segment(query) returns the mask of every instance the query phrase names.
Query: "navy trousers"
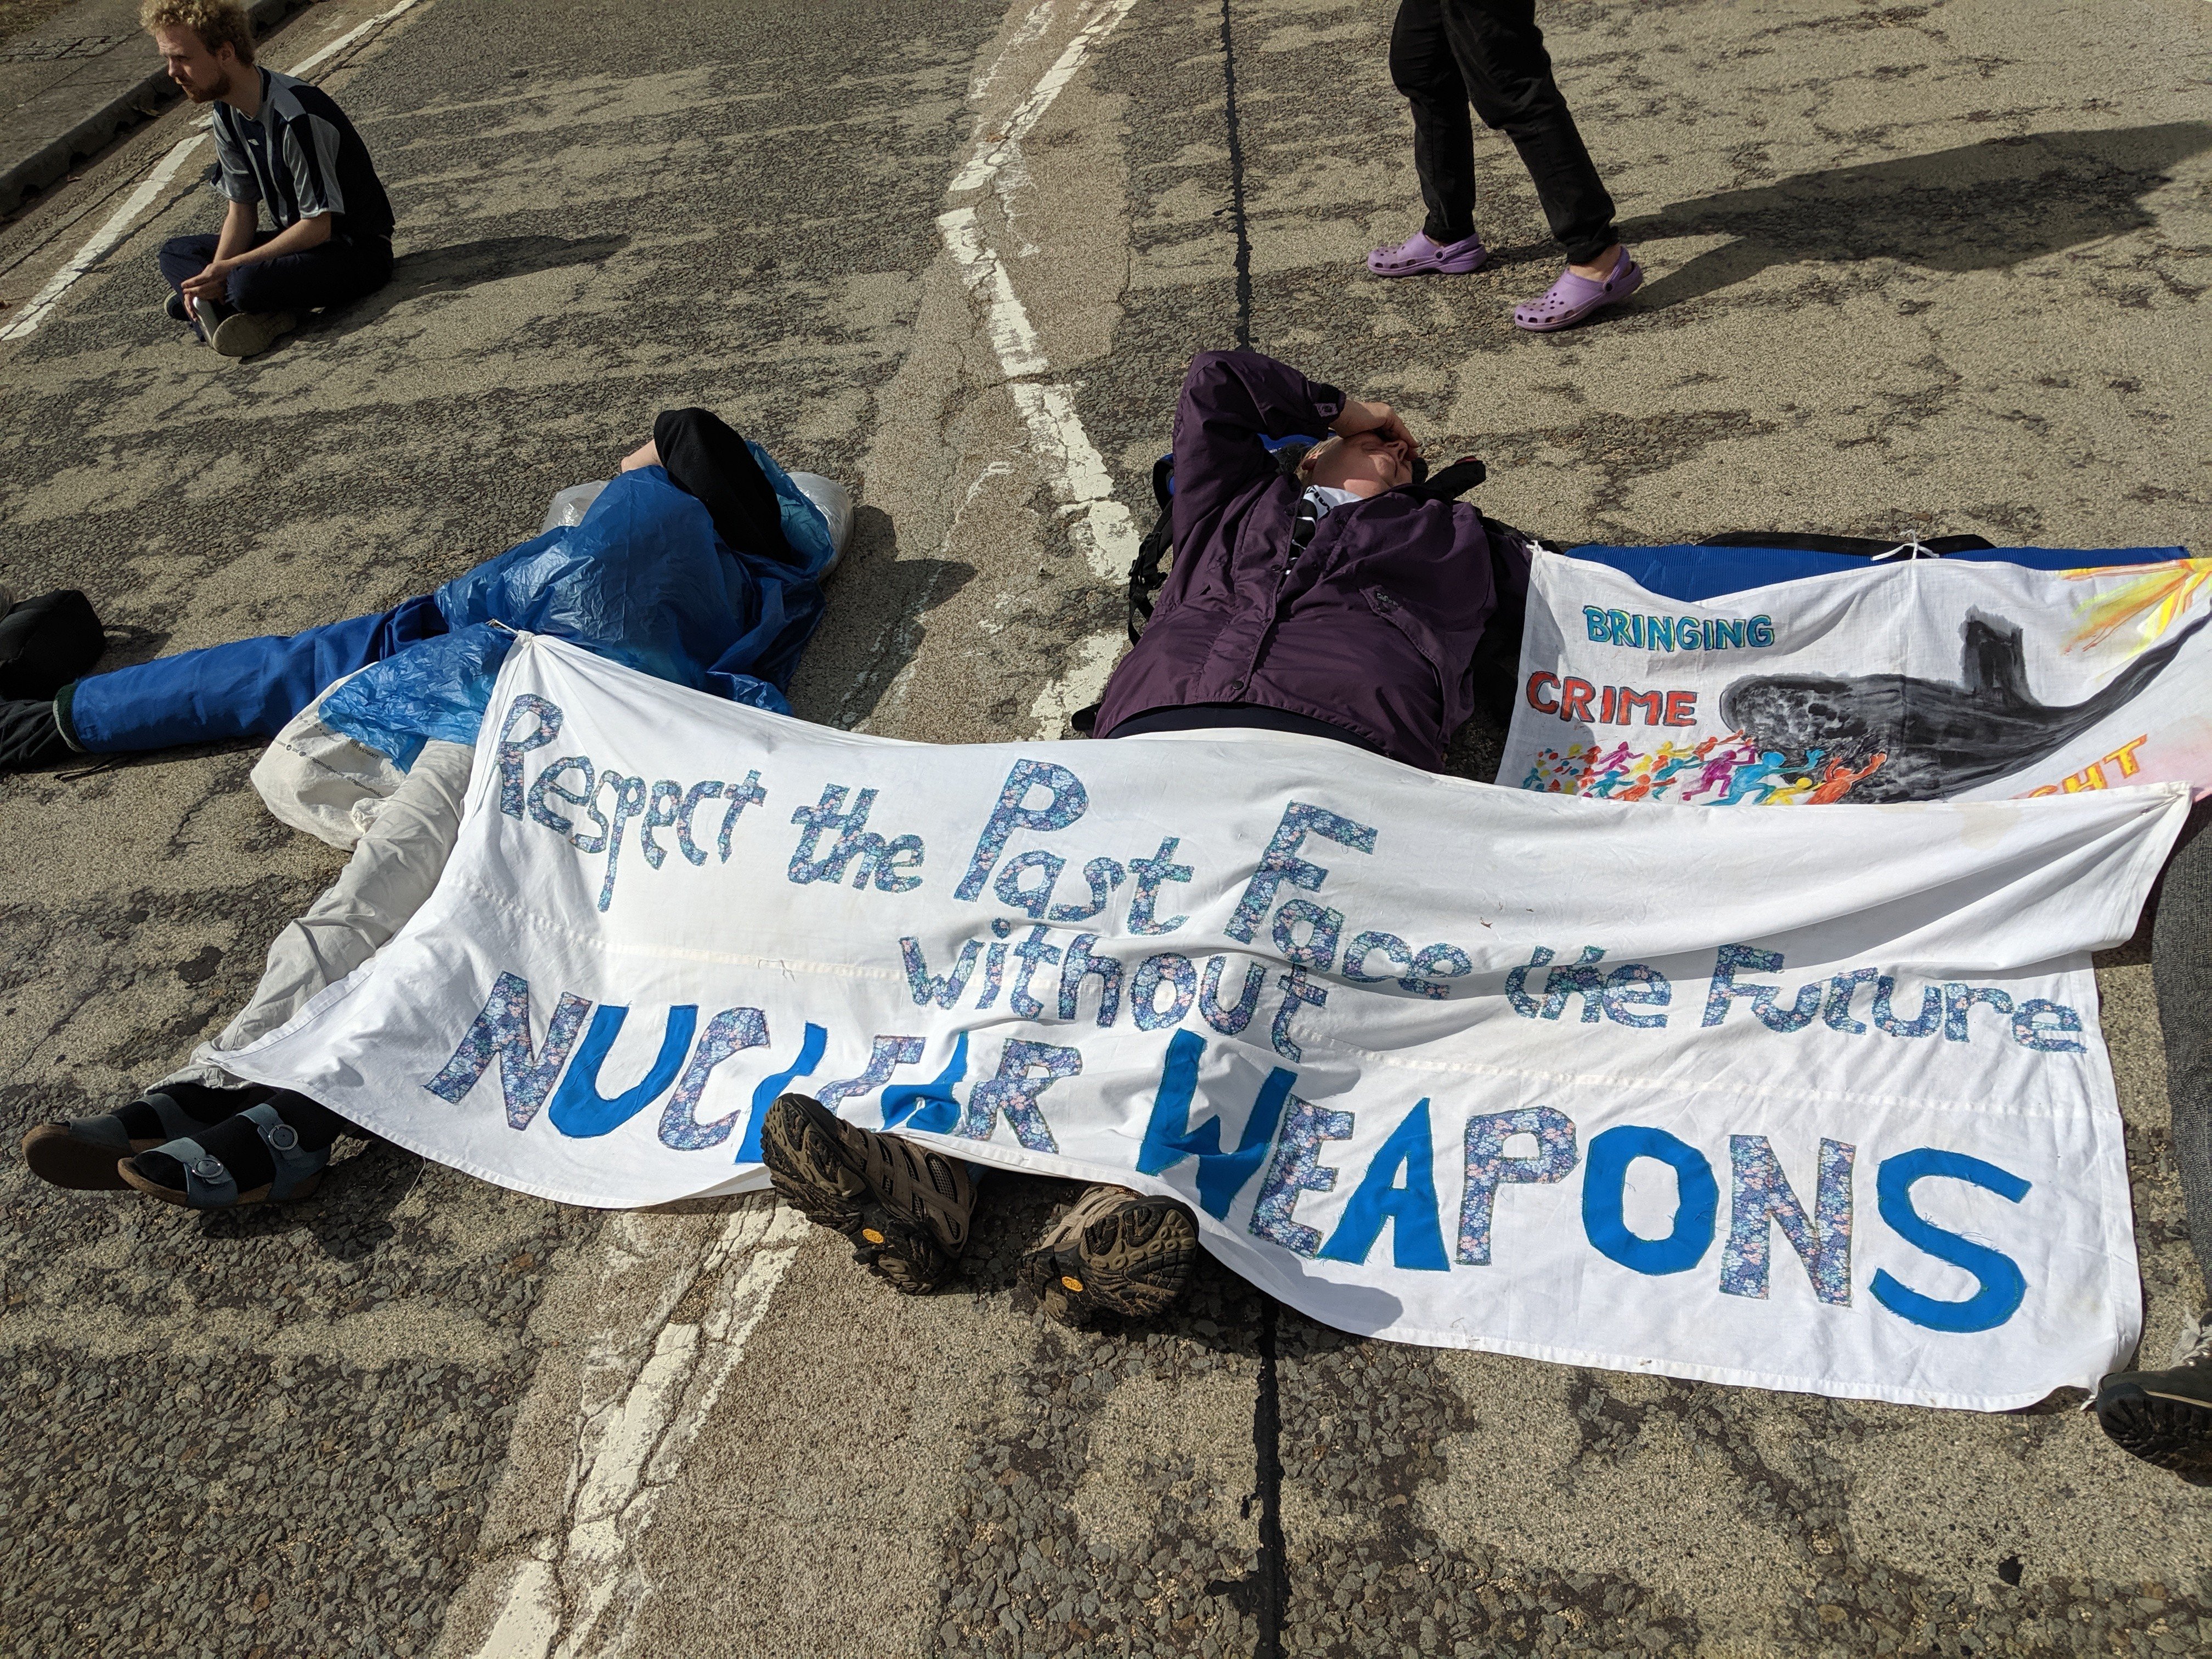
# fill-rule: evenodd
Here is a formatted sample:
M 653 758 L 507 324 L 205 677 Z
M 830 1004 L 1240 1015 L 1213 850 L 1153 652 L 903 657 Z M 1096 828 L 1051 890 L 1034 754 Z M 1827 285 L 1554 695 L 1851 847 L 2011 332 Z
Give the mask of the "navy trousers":
M 431 596 L 419 596 L 388 611 L 309 629 L 290 636 L 262 636 L 186 653 L 82 679 L 64 689 L 54 707 L 64 736 L 81 750 L 96 753 L 137 751 L 247 737 L 270 738 L 338 678 L 392 655 L 404 646 L 447 632 L 445 620 Z
M 393 260 L 389 240 L 374 237 L 356 241 L 335 233 L 328 240 L 303 252 L 283 255 L 234 269 L 228 280 L 227 303 L 231 310 L 252 313 L 295 313 L 344 303 L 372 293 L 390 280 Z M 205 234 L 171 238 L 161 249 L 157 259 L 163 278 L 180 295 L 184 282 L 199 273 L 214 258 L 219 238 Z M 257 232 L 252 245 L 258 247 L 272 239 L 276 232 Z

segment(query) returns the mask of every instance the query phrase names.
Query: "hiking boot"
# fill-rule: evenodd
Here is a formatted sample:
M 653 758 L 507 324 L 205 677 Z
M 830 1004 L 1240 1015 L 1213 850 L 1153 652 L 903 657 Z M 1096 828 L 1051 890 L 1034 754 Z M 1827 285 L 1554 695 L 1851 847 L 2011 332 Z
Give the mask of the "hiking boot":
M 1133 1319 L 1155 1317 L 1172 1304 L 1188 1281 L 1198 1245 L 1193 1212 L 1179 1202 L 1113 1186 L 1097 1185 L 1088 1188 L 1022 1259 L 1020 1274 L 1048 1316 L 1065 1324 L 1086 1324 L 1101 1313 Z
M 787 1093 L 776 1100 L 763 1125 L 762 1155 L 777 1194 L 811 1220 L 842 1233 L 854 1243 L 855 1259 L 903 1293 L 928 1291 L 945 1275 L 968 1242 L 974 1189 L 964 1165 L 934 1151 L 845 1122 L 811 1097 Z
M 2166 1369 L 2118 1373 L 2104 1377 L 2093 1402 L 2101 1427 L 2110 1438 L 2130 1454 L 2166 1469 L 2212 1470 L 2212 1316 L 2185 1324 Z
M 237 359 L 249 358 L 266 350 L 281 337 L 294 331 L 297 323 L 289 313 L 234 313 L 221 319 L 210 342 L 217 354 Z

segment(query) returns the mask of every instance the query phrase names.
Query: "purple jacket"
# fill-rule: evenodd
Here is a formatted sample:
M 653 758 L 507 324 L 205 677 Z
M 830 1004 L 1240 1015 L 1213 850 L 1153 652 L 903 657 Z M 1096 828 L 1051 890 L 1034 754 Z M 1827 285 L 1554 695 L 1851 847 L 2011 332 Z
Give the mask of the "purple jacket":
M 1526 597 L 1528 554 L 1516 542 L 1494 548 L 1474 507 L 1397 489 L 1330 511 L 1286 577 L 1285 564 L 1301 485 L 1280 472 L 1259 436 L 1323 432 L 1342 410 L 1344 394 L 1255 351 L 1207 351 L 1193 359 L 1183 385 L 1174 427 L 1173 562 L 1144 634 L 1111 675 L 1095 726 L 1102 736 L 1143 712 L 1195 703 L 1249 702 L 1318 719 L 1369 739 L 1391 757 L 1431 771 L 1441 769 L 1448 741 L 1473 708 L 1474 654 L 1503 584 L 1512 597 Z

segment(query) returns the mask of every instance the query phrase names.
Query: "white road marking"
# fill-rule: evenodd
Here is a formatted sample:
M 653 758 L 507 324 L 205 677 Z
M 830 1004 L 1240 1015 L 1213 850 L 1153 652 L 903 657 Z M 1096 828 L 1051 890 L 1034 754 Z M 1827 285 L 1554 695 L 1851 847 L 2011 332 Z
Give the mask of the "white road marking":
M 167 188 L 195 152 L 208 140 L 204 133 L 198 133 L 174 144 L 144 181 L 137 186 L 104 224 L 39 291 L 21 317 L 0 331 L 0 341 L 21 339 L 33 332 L 71 286 L 123 240 L 139 216 Z
M 980 109 L 983 100 L 1010 58 L 1018 48 L 1042 37 L 1048 27 L 1058 0 L 1038 0 L 1012 33 L 997 58 L 971 81 L 969 90 L 969 103 Z M 983 133 L 986 117 L 979 116 L 975 131 L 979 137 Z
M 1018 149 L 1021 142 L 1075 75 L 1092 49 L 1121 21 L 1135 4 L 1135 0 L 1112 0 L 1072 38 L 1060 56 L 1000 130 L 982 140 L 975 154 L 949 187 L 955 195 L 984 187 Z
M 697 1323 L 665 1323 L 627 1386 L 580 1421 L 571 1474 L 567 1535 L 517 1569 L 499 1616 L 474 1659 L 570 1659 L 584 1651 L 617 1594 L 628 1590 L 633 1601 L 648 1589 L 633 1564 L 632 1546 L 651 1525 L 655 1509 L 719 1398 L 810 1228 L 803 1217 L 781 1205 L 753 1204 L 731 1216 L 722 1233 L 702 1256 L 690 1283 L 712 1282 L 712 1303 Z M 595 1356 L 594 1364 L 623 1367 L 629 1363 L 625 1354 Z M 616 1632 L 614 1652 L 627 1635 Z
M 386 11 L 368 19 L 309 56 L 287 72 L 299 77 L 305 77 L 316 67 L 419 3 L 422 0 L 400 0 Z
M 1012 395 L 1031 434 L 1064 518 L 1074 520 L 1074 539 L 1095 575 L 1113 583 L 1124 579 L 1140 539 L 1127 510 L 1115 497 L 1110 473 L 1076 412 L 1071 387 L 1043 378 L 1049 369 L 1042 344 L 999 254 L 979 235 L 975 209 L 961 205 L 941 214 L 938 224 L 969 289 L 983 300 L 987 330 Z M 1022 143 L 1095 49 L 1132 10 L 1136 0 L 1109 0 L 1075 34 L 1002 128 L 983 138 L 949 188 L 955 197 L 986 188 L 1019 153 Z M 1109 632 L 1077 642 L 1074 662 L 1042 691 L 1030 709 L 1038 736 L 1057 736 L 1068 715 L 1098 696 L 1118 654 L 1120 635 Z
M 94 268 L 126 238 L 139 216 L 161 197 L 208 137 L 204 130 L 176 143 L 78 252 L 38 291 L 21 315 L 0 331 L 0 342 L 26 338 L 39 327 L 75 283 Z M 303 77 L 315 67 L 422 1 L 398 0 L 398 3 L 368 20 L 308 57 L 287 73 Z M 202 117 L 198 125 L 206 126 L 209 118 Z
M 698 1325 L 665 1325 L 647 1358 L 615 1402 L 580 1423 L 566 1538 L 544 1540 L 537 1555 L 513 1569 L 500 1614 L 472 1659 L 576 1659 L 624 1591 L 620 1625 L 599 1650 L 617 1654 L 628 1645 L 635 1608 L 651 1591 L 631 1561 L 661 1492 L 672 1480 L 808 1231 L 805 1219 L 781 1205 L 741 1211 L 699 1264 L 694 1280 L 724 1275 L 735 1260 L 751 1252 L 742 1273 L 717 1291 L 714 1307 Z M 1114 498 L 1111 477 L 1075 411 L 1069 387 L 1042 379 L 1049 370 L 1039 337 L 997 253 L 979 237 L 973 208 L 951 208 L 938 222 L 968 288 L 984 295 L 986 327 L 1015 401 L 1043 458 L 1063 515 L 1079 519 L 1085 560 L 1100 576 L 1117 581 L 1125 573 L 1138 539 L 1126 509 Z M 986 139 L 951 185 L 953 195 L 988 185 L 1093 49 L 1132 9 L 1135 0 L 1111 0 L 1077 34 L 994 137 Z M 1056 734 L 1066 714 L 1096 694 L 1117 653 L 1118 635 L 1079 642 L 1077 665 L 1040 695 L 1034 711 L 1042 730 Z M 975 88 L 988 87 L 1007 54 L 1039 36 L 1050 0 L 1030 13 Z
M 1049 369 L 1041 343 L 998 255 L 977 236 L 975 210 L 963 206 L 940 216 L 939 226 L 969 289 L 983 295 L 987 330 L 1015 402 L 1034 438 L 1064 516 L 1079 519 L 1080 532 L 1076 538 L 1094 573 L 1115 581 L 1125 575 L 1138 539 L 1128 513 L 1115 496 L 1112 477 L 1076 412 L 1069 387 L 1039 379 Z

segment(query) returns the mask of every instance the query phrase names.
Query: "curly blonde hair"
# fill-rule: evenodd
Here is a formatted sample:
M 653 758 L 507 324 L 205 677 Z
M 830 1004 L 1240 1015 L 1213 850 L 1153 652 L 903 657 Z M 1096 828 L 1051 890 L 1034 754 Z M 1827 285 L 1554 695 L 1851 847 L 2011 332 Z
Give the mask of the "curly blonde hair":
M 251 21 L 243 0 L 143 0 L 139 15 L 142 27 L 149 31 L 160 27 L 180 27 L 192 31 L 212 54 L 226 43 L 233 46 L 239 62 L 250 66 L 256 59 Z

